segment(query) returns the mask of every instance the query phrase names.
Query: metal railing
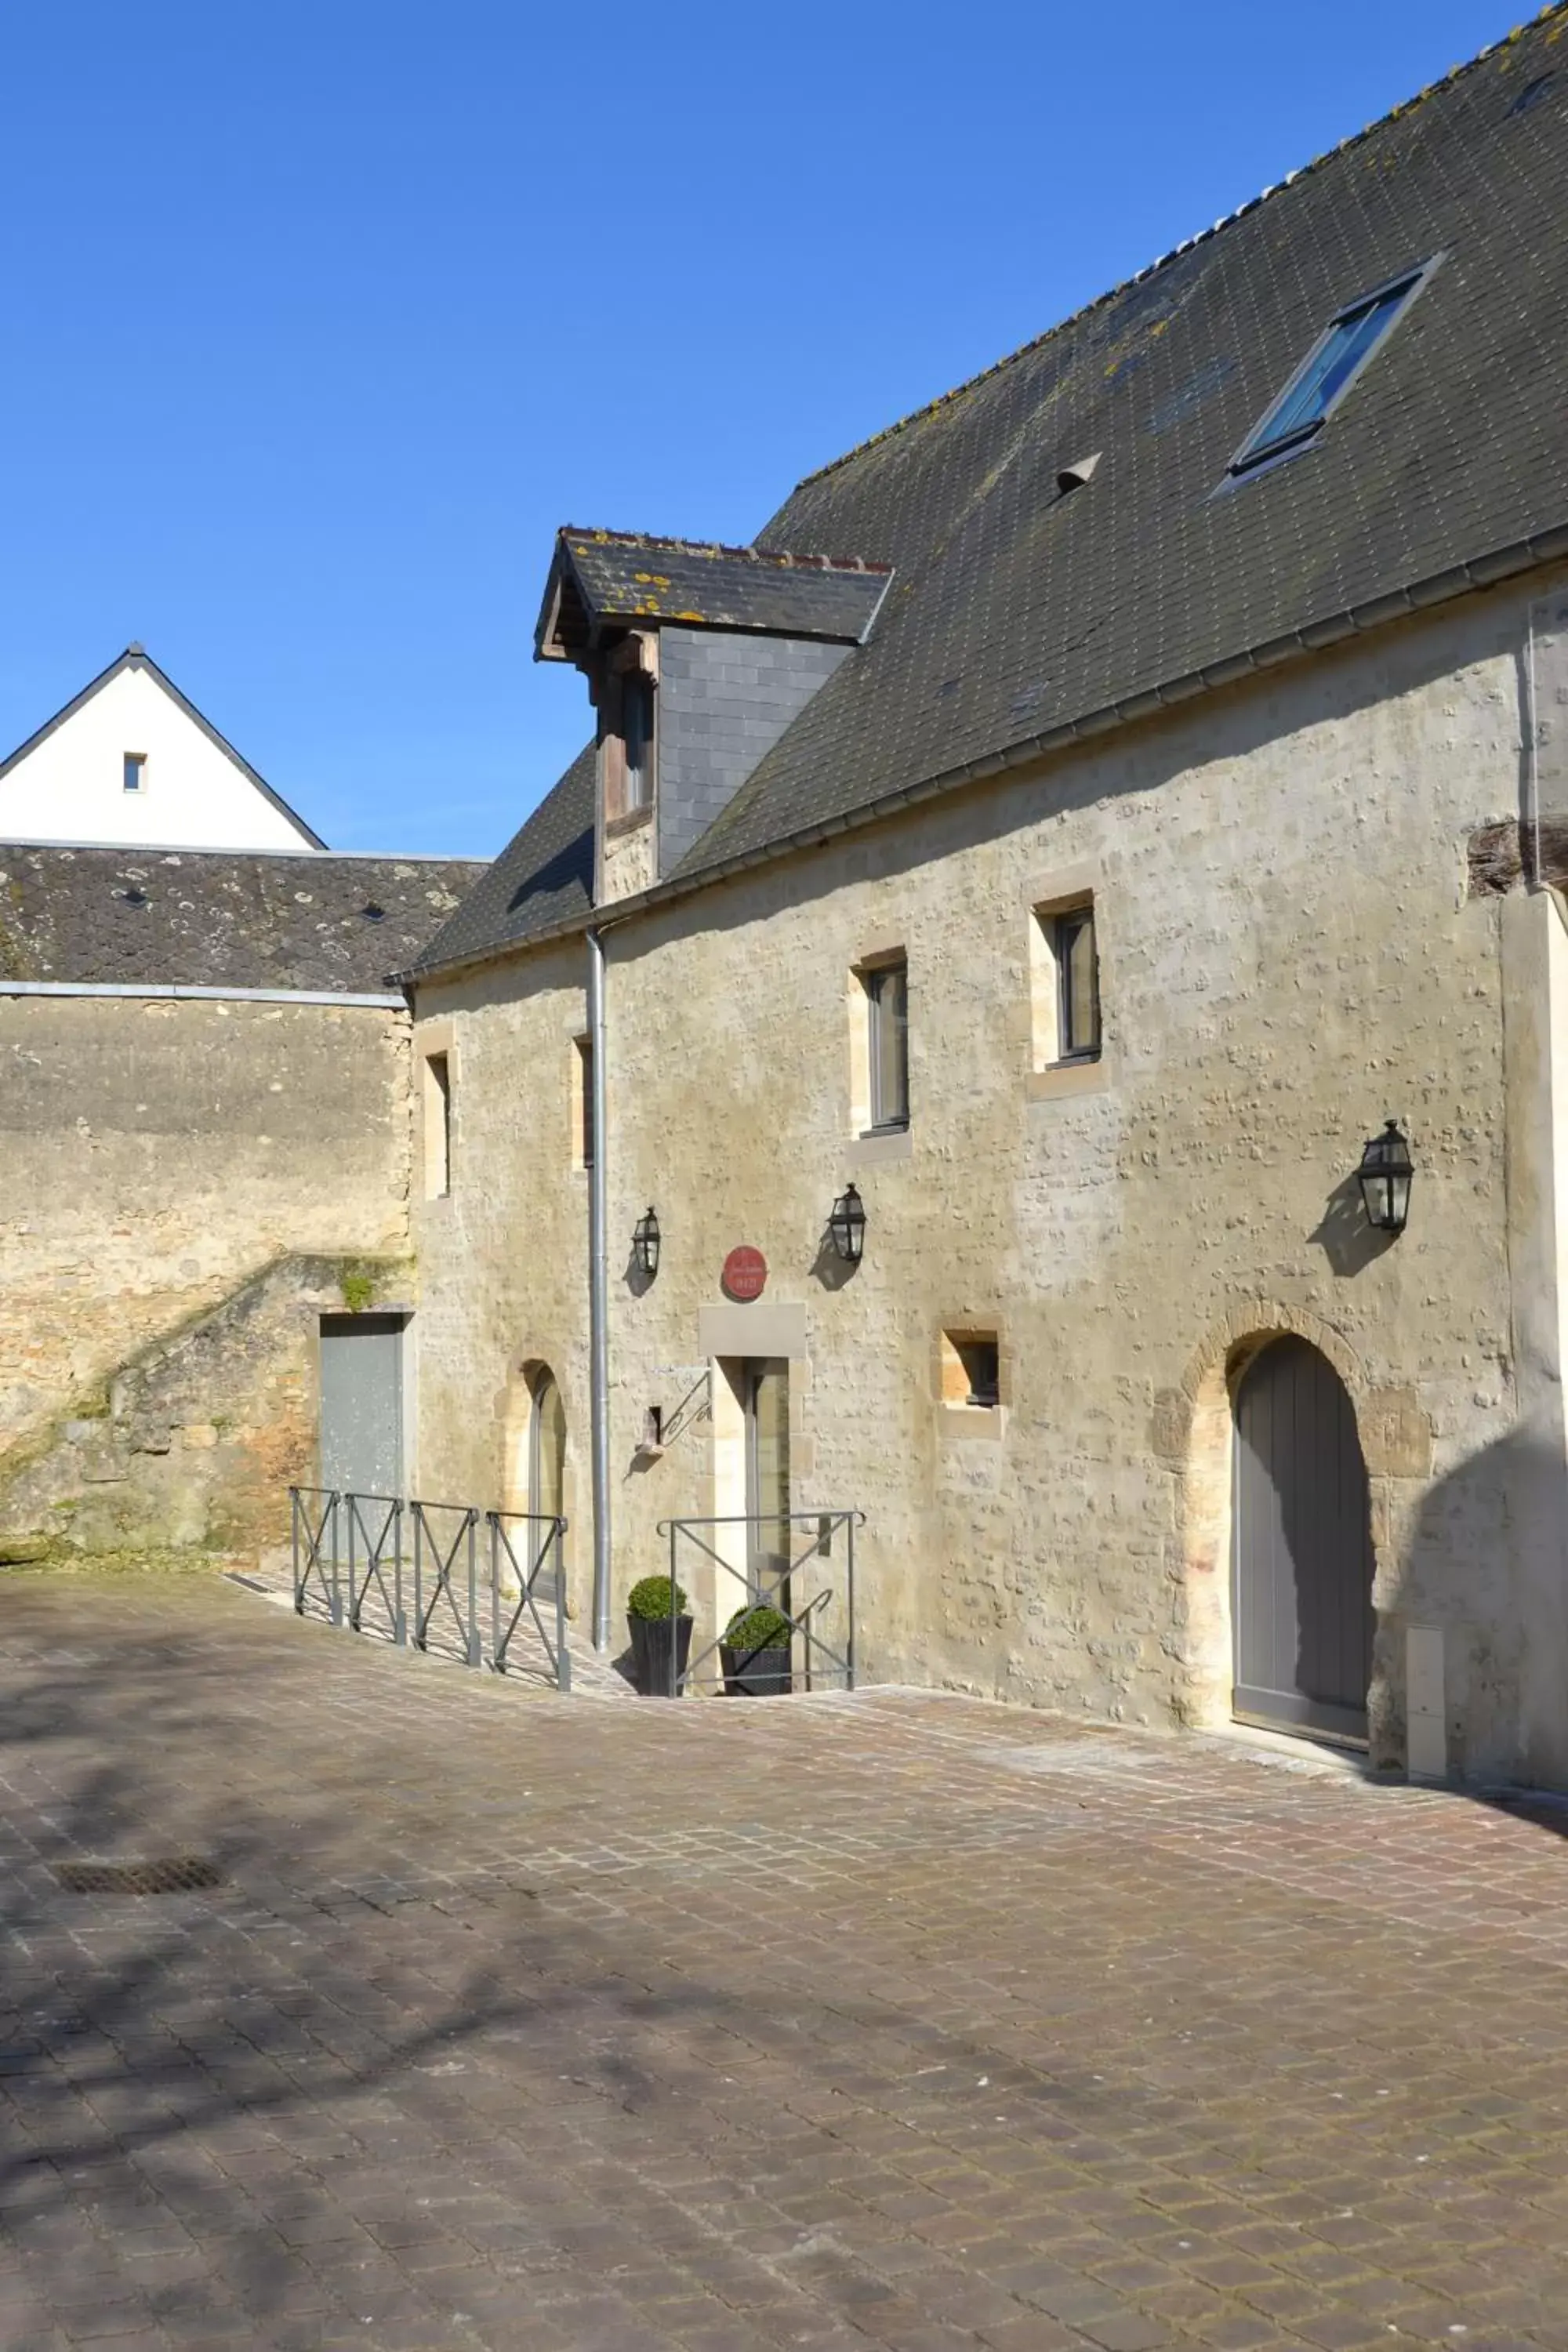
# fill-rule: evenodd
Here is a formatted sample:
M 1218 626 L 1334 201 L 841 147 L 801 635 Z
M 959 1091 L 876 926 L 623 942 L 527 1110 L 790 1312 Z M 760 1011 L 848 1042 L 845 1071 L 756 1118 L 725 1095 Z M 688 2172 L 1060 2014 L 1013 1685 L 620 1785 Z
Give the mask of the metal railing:
M 572 1686 L 563 1555 L 566 1519 L 335 1490 L 290 1487 L 294 1608 L 301 1615 L 323 1611 L 332 1624 L 405 1646 L 456 1654 L 463 1664 L 500 1673 L 534 1671 L 565 1692 Z M 537 1637 L 538 1654 L 529 1658 L 530 1633 Z M 548 1633 L 541 1604 L 554 1616 Z
M 739 1598 L 718 1612 L 726 1624 L 739 1608 L 772 1607 L 787 1619 L 790 1628 L 792 1688 L 856 1688 L 855 1535 L 866 1514 L 854 1508 L 795 1513 L 675 1519 L 658 1522 L 658 1533 L 668 1538 L 669 1575 L 673 1589 L 681 1585 L 681 1569 L 691 1577 L 688 1551 L 723 1571 Z M 724 1644 L 722 1625 L 683 1664 L 675 1626 L 668 1639 L 668 1696 L 681 1696 L 689 1688 L 731 1686 L 728 1674 L 710 1668 Z M 841 1587 L 825 1581 L 840 1537 L 843 1569 Z M 762 1652 L 737 1654 L 734 1665 L 742 1674 Z M 776 1549 L 765 1554 L 754 1538 L 776 1537 Z M 809 1540 L 796 1552 L 795 1529 L 809 1530 Z M 721 1531 L 741 1531 L 727 1541 Z

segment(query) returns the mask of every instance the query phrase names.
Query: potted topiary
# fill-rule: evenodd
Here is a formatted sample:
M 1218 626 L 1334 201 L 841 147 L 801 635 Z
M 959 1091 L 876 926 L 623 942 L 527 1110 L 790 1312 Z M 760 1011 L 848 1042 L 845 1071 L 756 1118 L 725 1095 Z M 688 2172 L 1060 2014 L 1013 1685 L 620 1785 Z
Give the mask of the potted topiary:
M 637 1581 L 627 1597 L 627 1621 L 633 1653 L 635 1682 L 640 1696 L 671 1696 L 672 1639 L 674 1646 L 674 1683 L 677 1693 L 687 1667 L 693 1625 L 687 1595 L 678 1584 L 674 1588 L 674 1608 L 671 1604 L 672 1580 L 666 1575 L 653 1575 Z
M 735 1612 L 721 1640 L 721 1654 L 727 1693 L 733 1695 L 768 1696 L 785 1694 L 791 1690 L 791 1621 L 777 1609 L 767 1605 L 750 1605 Z

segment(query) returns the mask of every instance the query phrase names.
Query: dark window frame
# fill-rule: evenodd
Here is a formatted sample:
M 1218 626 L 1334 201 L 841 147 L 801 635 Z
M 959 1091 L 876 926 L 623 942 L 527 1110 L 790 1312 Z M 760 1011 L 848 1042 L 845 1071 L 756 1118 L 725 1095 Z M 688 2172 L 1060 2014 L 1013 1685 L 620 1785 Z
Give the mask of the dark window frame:
M 1338 308 L 1285 383 L 1273 397 L 1229 460 L 1224 488 L 1314 446 L 1328 423 L 1424 290 L 1445 257 L 1442 252 L 1397 273 Z M 1285 432 L 1270 432 L 1270 426 L 1289 409 L 1342 330 L 1384 302 L 1391 305 L 1386 319 L 1318 412 Z
M 998 1337 L 982 1334 L 954 1335 L 950 1341 L 962 1364 L 969 1390 L 963 1402 L 968 1409 L 996 1410 L 1001 1403 L 1000 1384 L 1001 1353 Z
M 908 960 L 897 955 L 863 969 L 859 974 L 867 1003 L 868 1101 L 869 1135 L 905 1132 L 910 1128 L 909 1015 Z M 884 999 L 884 991 L 896 982 L 901 995 L 901 1011 L 895 1015 Z M 884 1061 L 889 1057 L 897 1076 L 889 1101 L 885 1080 Z M 885 1051 L 884 1033 L 890 1017 L 894 1024 L 890 1057 Z
M 1049 916 L 1051 947 L 1056 968 L 1057 1010 L 1057 1065 L 1091 1063 L 1100 1059 L 1103 1043 L 1097 918 L 1094 901 L 1091 897 L 1071 906 L 1053 911 Z M 1089 1007 L 1079 1008 L 1074 983 L 1072 950 L 1079 934 L 1088 929 L 1091 966 Z M 1080 1028 L 1079 1011 L 1087 1010 L 1088 1043 L 1074 1043 Z

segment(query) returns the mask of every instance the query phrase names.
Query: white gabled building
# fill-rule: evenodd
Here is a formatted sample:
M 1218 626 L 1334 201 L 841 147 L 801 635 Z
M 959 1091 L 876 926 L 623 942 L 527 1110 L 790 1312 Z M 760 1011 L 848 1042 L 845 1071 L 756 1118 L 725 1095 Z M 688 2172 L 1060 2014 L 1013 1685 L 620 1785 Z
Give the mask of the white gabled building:
M 172 682 L 138 644 L 134 644 L 0 764 L 0 840 L 187 848 L 321 851 L 326 845 Z

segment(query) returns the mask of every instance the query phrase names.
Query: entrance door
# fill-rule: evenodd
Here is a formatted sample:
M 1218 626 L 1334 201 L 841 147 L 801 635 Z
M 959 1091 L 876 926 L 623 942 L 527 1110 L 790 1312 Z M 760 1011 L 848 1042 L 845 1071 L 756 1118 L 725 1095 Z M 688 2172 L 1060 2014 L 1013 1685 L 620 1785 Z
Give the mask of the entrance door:
M 320 1478 L 323 1487 L 392 1497 L 401 1495 L 403 1484 L 403 1350 L 405 1318 L 394 1314 L 322 1317 L 320 1343 Z
M 1235 1635 L 1234 1710 L 1237 1716 L 1287 1728 L 1305 1728 L 1355 1741 L 1365 1741 L 1373 1624 L 1368 1483 L 1351 1399 L 1329 1361 L 1307 1342 L 1290 1336 L 1267 1345 L 1244 1375 L 1236 1403 L 1233 1605 Z
M 788 1381 L 788 1359 L 751 1360 L 744 1365 L 742 1396 L 745 1417 L 746 1510 L 748 1520 L 748 1580 L 753 1599 L 765 1596 L 788 1613 L 787 1582 L 780 1584 L 791 1557 L 787 1515 L 790 1508 Z

